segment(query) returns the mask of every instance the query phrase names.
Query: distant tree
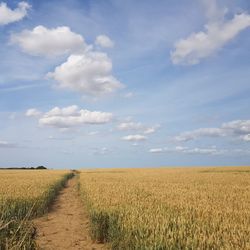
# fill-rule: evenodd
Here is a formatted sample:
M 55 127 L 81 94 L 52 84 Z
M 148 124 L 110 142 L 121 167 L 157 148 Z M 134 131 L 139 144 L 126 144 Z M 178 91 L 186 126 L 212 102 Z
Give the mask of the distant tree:
M 38 166 L 36 169 L 40 170 L 47 169 L 46 167 L 42 166 Z

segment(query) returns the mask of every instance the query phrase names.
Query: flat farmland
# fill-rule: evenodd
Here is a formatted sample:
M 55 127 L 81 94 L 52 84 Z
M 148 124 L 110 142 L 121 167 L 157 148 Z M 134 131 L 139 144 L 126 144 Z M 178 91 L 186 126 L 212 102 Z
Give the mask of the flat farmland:
M 51 203 L 61 188 L 63 187 L 67 180 L 72 174 L 70 171 L 24 170 L 2 170 L 0 173 L 0 249 L 31 249 L 35 248 L 35 244 L 33 240 L 35 230 L 31 222 L 32 218 L 39 216 L 47 212 Z
M 250 249 L 250 168 L 246 167 L 228 168 L 174 168 L 144 169 L 114 169 L 82 171 L 80 175 L 80 190 L 89 214 L 92 227 L 92 235 L 97 241 L 108 242 L 110 248 L 115 249 Z
M 177 249 L 250 249 L 250 167 L 224 167 L 208 168 L 200 167 L 198 168 L 167 168 L 135 169 L 96 169 L 76 171 L 26 170 L 4 170 L 0 172 L 0 249 L 70 249 L 129 249 L 142 250 L 150 249 L 154 250 Z

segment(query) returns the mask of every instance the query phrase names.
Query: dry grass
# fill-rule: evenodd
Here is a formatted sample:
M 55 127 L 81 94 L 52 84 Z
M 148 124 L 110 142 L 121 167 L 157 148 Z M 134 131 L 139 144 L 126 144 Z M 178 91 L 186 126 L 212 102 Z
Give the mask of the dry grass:
M 62 187 L 71 174 L 69 171 L 25 170 L 4 170 L 0 172 L 0 249 L 31 249 L 35 248 L 33 238 L 35 233 L 30 220 L 35 216 L 41 215 L 47 211 L 51 202 Z
M 234 167 L 236 168 L 210 168 L 166 169 L 107 170 L 83 171 L 80 176 L 80 189 L 84 200 L 87 201 L 89 213 L 92 224 L 92 233 L 94 238 L 99 241 L 110 242 L 111 248 L 116 249 L 250 249 L 250 168 Z

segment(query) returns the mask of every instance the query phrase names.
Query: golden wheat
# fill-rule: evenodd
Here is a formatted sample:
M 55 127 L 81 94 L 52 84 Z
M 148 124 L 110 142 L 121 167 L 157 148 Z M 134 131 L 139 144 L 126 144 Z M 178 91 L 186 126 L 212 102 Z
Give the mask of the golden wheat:
M 100 241 L 108 241 L 113 249 L 250 249 L 250 168 L 223 168 L 159 169 L 111 170 L 82 171 L 80 177 L 80 189 L 84 199 L 87 203 L 92 226 L 93 237 Z
M 2 170 L 0 173 L 0 197 L 4 199 L 9 198 L 13 199 L 18 198 L 36 198 L 44 193 L 50 186 L 54 184 L 58 181 L 70 171 L 58 170 L 60 171 L 54 170 L 56 171 L 46 170 Z
M 0 173 L 0 249 L 34 249 L 35 246 L 32 234 L 33 228 L 30 219 L 47 211 L 50 204 L 58 192 L 63 186 L 66 181 L 72 174 L 68 171 L 35 170 L 1 170 Z

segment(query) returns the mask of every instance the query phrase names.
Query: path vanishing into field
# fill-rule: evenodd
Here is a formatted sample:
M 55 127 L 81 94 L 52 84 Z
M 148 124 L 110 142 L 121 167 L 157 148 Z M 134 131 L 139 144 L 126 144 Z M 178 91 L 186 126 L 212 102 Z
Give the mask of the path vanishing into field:
M 60 192 L 52 206 L 48 214 L 42 217 L 35 220 L 34 222 L 37 232 L 36 241 L 38 245 L 39 249 L 50 250 L 79 250 L 95 250 L 106 249 L 103 244 L 93 243 L 89 234 L 89 223 L 86 211 L 82 203 L 78 194 L 77 187 L 77 178 L 75 177 L 69 180 L 65 188 Z

